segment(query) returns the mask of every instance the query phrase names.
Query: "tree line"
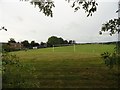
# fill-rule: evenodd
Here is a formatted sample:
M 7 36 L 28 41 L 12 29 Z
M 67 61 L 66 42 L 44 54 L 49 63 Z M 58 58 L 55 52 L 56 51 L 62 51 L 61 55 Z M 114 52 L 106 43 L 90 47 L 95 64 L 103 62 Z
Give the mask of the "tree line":
M 75 40 L 64 40 L 63 38 L 55 36 L 52 36 L 48 38 L 47 42 L 43 42 L 37 43 L 39 42 L 33 41 L 29 42 L 28 40 L 24 40 L 20 42 L 17 42 L 14 38 L 10 38 L 10 40 L 6 43 L 3 44 L 3 50 L 9 52 L 11 51 L 24 50 L 36 48 L 44 48 L 51 47 L 55 46 L 55 47 L 59 46 L 63 46 L 75 44 Z

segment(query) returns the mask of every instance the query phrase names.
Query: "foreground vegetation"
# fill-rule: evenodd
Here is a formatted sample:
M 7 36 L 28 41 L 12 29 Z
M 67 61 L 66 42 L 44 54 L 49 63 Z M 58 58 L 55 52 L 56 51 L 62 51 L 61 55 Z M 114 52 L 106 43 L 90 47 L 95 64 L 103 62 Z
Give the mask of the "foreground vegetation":
M 19 67 L 15 65 L 8 65 L 6 71 L 3 76 L 3 88 L 117 88 L 118 86 L 118 79 L 119 81 L 118 75 L 119 75 L 117 66 L 115 67 L 111 70 L 105 66 L 104 62 L 101 58 L 100 54 L 106 51 L 113 53 L 115 45 L 111 45 L 93 44 L 89 44 L 87 45 L 76 45 L 76 48 L 74 53 L 74 48 L 73 46 L 61 47 L 56 47 L 53 52 L 53 48 L 37 49 L 33 50 L 23 51 L 11 52 L 11 54 L 16 54 L 19 58 L 20 65 Z

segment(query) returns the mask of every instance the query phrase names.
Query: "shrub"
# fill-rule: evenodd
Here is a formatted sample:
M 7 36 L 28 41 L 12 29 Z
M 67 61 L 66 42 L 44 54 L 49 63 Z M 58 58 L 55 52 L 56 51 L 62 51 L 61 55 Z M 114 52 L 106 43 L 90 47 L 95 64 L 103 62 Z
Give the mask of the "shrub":
M 103 59 L 107 67 L 108 66 L 110 69 L 113 68 L 114 65 L 120 65 L 120 55 L 119 54 L 114 52 L 115 53 L 103 52 L 105 53 L 101 54 L 101 56 Z

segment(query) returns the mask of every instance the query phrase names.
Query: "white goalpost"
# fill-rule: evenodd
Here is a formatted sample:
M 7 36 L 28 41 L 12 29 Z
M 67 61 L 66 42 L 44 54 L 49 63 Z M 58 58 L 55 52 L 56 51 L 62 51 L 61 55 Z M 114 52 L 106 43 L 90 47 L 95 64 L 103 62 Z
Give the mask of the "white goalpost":
M 53 47 L 52 52 L 56 51 L 55 50 L 54 44 Z
M 75 44 L 74 43 L 73 47 L 74 53 L 76 50 Z

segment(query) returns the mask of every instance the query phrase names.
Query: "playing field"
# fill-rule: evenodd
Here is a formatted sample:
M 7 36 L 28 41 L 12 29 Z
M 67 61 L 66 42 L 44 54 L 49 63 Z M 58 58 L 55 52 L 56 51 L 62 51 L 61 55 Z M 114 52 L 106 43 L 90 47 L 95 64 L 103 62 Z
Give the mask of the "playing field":
M 22 66 L 18 67 L 17 67 L 13 65 L 8 66 L 8 71 L 3 78 L 3 87 L 7 87 L 10 88 L 14 87 L 19 88 L 113 88 L 118 87 L 118 81 L 117 70 L 118 69 L 114 68 L 111 70 L 105 66 L 104 62 L 101 58 L 100 54 L 106 51 L 111 52 L 115 51 L 114 50 L 115 45 L 92 44 L 91 44 L 86 44 L 88 45 L 82 45 L 70 46 L 62 47 L 48 48 L 38 49 L 23 51 L 11 52 L 19 57 L 20 62 Z

